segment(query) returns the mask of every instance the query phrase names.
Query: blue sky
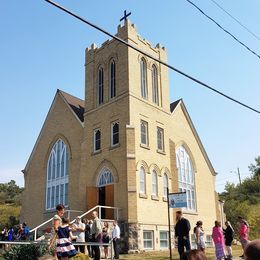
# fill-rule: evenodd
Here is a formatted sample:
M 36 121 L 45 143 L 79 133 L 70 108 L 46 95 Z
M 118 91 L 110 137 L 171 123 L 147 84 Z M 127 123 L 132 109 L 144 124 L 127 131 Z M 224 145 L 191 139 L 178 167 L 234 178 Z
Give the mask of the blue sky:
M 84 50 L 94 42 L 98 45 L 102 44 L 108 37 L 69 16 L 42 0 L 33 0 L 21 1 L 0 1 L 0 72 L 1 105 L 0 116 L 1 123 L 0 132 L 0 182 L 6 182 L 14 178 L 20 186 L 24 185 L 21 171 L 25 166 L 49 109 L 57 88 L 84 99 Z M 59 0 L 60 4 L 115 35 L 123 10 L 131 11 L 130 21 L 135 23 L 140 35 L 155 45 L 159 42 L 167 48 L 169 64 L 209 84 L 231 96 L 260 110 L 260 59 L 253 55 L 227 35 L 184 0 L 164 1 L 110 0 L 112 1 Z M 243 179 L 248 175 L 248 165 L 254 162 L 254 158 L 260 154 L 260 115 L 239 106 L 201 87 L 173 71 L 169 71 L 171 100 L 183 99 L 199 135 L 218 176 L 215 189 L 222 191 L 226 181 L 238 183 L 237 173 L 229 173 L 239 168 Z M 260 1 L 256 0 L 247 1 L 237 0 L 215 0 L 223 7 L 259 36 L 260 11 Z M 193 0 L 197 5 L 260 55 L 260 42 L 231 19 L 210 0 L 201 1 Z

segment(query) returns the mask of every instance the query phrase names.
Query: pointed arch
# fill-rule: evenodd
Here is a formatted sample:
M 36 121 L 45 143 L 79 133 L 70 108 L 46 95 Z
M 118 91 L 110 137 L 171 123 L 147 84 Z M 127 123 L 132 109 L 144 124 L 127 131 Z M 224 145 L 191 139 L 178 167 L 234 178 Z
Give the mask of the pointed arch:
M 113 177 L 113 183 L 118 183 L 119 181 L 119 176 L 117 170 L 113 164 L 113 163 L 105 159 L 99 164 L 99 165 L 96 170 L 92 180 L 92 186 L 96 187 L 100 177 L 102 173 L 106 170 L 110 171 Z
M 149 169 L 148 164 L 143 160 L 141 160 L 137 162 L 136 167 L 136 172 L 137 170 L 138 172 L 143 165 L 144 170 L 145 168 L 145 173 L 149 173 Z
M 161 175 L 162 177 L 165 172 L 170 180 L 172 177 L 172 173 L 170 171 L 167 167 L 165 167 L 161 168 L 161 169 L 160 173 L 161 171 Z
M 196 211 L 197 206 L 196 205 L 196 192 L 195 177 L 194 166 L 192 165 L 192 161 L 189 154 L 184 145 L 180 145 L 176 150 L 176 158 L 178 174 L 178 181 L 179 191 L 182 192 L 186 192 L 187 202 L 187 210 L 194 211 Z
M 195 159 L 189 147 L 186 142 L 182 140 L 183 141 L 178 142 L 176 145 L 176 152 L 179 148 L 179 147 L 183 146 L 188 154 L 190 159 L 191 160 L 194 172 L 197 172 L 197 168 Z
M 140 61 L 140 80 L 141 90 L 141 94 L 142 98 L 146 99 L 148 98 L 148 94 L 147 79 L 147 62 L 145 58 L 143 56 Z
M 151 164 L 149 168 L 149 172 L 152 173 L 154 171 L 160 176 L 161 176 L 161 172 L 159 167 L 154 163 L 152 164 Z
M 151 71 L 152 73 L 152 100 L 154 104 L 159 105 L 159 87 L 158 74 L 158 70 L 156 65 L 154 64 L 153 63 Z
M 117 68 L 116 62 L 114 58 L 111 58 L 109 62 L 109 98 L 111 99 L 115 97 L 116 97 L 117 93 L 117 86 L 116 86 L 117 81 L 116 79 L 117 75 L 116 71 L 117 71 L 116 67 Z
M 68 207 L 68 195 L 69 173 L 69 159 L 67 147 L 66 143 L 59 137 L 53 145 L 51 149 L 48 154 L 48 158 L 46 174 L 46 181 L 45 210 L 53 210 L 57 204 L 63 204 Z
M 100 105 L 104 103 L 104 70 L 103 66 L 100 65 L 97 70 L 97 104 Z

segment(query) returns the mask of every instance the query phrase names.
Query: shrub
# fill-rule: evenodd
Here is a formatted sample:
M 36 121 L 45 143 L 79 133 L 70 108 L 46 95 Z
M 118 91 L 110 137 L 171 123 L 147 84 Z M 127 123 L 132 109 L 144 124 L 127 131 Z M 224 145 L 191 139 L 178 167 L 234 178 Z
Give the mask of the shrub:
M 47 246 L 45 245 L 39 245 L 32 244 L 28 245 L 15 245 L 13 246 L 7 251 L 3 254 L 4 259 L 9 260 L 34 260 L 41 256 L 43 256 L 47 251 Z

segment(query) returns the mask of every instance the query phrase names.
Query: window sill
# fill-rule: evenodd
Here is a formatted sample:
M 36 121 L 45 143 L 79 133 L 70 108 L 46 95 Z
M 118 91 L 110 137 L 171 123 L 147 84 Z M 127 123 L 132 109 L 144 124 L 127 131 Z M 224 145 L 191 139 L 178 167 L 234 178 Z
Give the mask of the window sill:
M 147 195 L 143 193 L 139 193 L 139 198 L 142 198 L 147 199 Z
M 154 200 L 159 201 L 159 197 L 156 195 L 151 195 L 151 199 Z
M 102 153 L 102 152 L 101 148 L 100 150 L 93 151 L 91 155 L 96 155 Z
M 182 209 L 183 214 L 192 215 L 198 215 L 198 212 L 196 211 L 191 211 L 183 209 L 183 211 Z
M 117 148 L 120 147 L 120 143 L 113 145 L 110 146 L 109 150 L 112 150 Z
M 165 151 L 157 149 L 157 151 L 156 149 L 157 153 L 164 155 L 166 155 Z
M 141 143 L 140 146 L 141 147 L 145 149 L 150 150 L 150 147 L 146 145 Z
M 163 202 L 167 202 L 168 201 L 167 197 L 163 196 L 162 200 Z

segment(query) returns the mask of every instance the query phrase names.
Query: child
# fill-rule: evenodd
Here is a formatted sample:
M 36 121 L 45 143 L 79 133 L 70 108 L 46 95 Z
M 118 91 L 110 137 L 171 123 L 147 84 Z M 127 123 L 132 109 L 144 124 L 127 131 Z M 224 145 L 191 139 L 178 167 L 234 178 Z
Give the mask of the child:
M 70 230 L 69 223 L 70 223 L 69 219 L 65 218 L 62 218 L 62 223 L 60 227 L 58 227 L 57 233 L 52 240 L 49 247 L 50 249 L 55 239 L 57 239 L 57 246 L 56 251 L 58 259 L 65 260 L 74 256 L 78 253 L 77 252 L 71 242 L 72 239 L 76 239 L 76 237 L 72 235 L 71 228 Z

